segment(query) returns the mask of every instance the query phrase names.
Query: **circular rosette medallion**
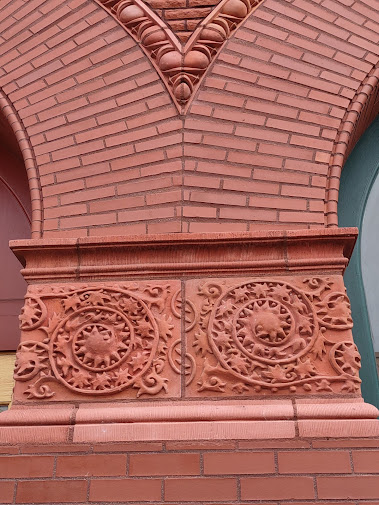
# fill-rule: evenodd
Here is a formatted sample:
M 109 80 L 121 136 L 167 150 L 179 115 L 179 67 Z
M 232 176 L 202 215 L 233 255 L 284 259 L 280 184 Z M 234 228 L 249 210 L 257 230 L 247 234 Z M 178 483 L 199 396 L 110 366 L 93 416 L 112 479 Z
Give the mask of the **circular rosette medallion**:
M 40 298 L 32 296 L 25 297 L 25 302 L 19 317 L 20 325 L 20 330 L 31 330 L 35 329 L 42 324 L 47 314 L 47 310 L 45 305 Z
M 132 385 L 137 378 L 147 372 L 155 355 L 159 338 L 158 329 L 152 314 L 144 302 L 133 295 L 124 293 L 111 300 L 107 305 L 86 305 L 74 311 L 61 322 L 54 331 L 50 346 L 50 358 L 55 376 L 67 387 L 77 392 L 87 394 L 108 394 L 120 391 Z
M 310 350 L 318 333 L 318 329 L 315 312 L 308 298 L 299 289 L 281 281 L 250 281 L 230 289 L 220 297 L 216 303 L 209 322 L 209 336 L 213 351 L 224 366 L 244 380 L 254 382 L 266 379 L 274 366 L 282 367 L 283 381 L 278 377 L 277 382 L 285 382 L 294 378 L 293 374 L 288 374 L 289 367 L 287 365 L 298 360 Z
M 334 345 L 330 351 L 330 359 L 332 364 L 336 371 L 342 374 L 347 374 L 353 376 L 358 376 L 359 370 L 361 367 L 361 358 L 358 350 L 355 344 L 351 341 L 344 341 Z

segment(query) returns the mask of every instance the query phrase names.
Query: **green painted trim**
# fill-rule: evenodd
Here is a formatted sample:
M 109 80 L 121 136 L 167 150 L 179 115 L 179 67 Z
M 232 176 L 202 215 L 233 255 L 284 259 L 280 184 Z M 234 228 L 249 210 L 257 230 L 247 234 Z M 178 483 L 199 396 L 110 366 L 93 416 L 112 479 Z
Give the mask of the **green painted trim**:
M 349 157 L 343 169 L 341 177 L 338 208 L 339 226 L 343 227 L 350 226 L 356 226 L 361 230 L 365 209 L 370 191 L 379 173 L 379 116 L 365 132 Z M 360 374 L 362 381 L 362 393 L 365 400 L 379 408 L 379 384 L 368 313 L 361 271 L 361 239 L 359 235 L 359 237 L 348 267 L 345 273 L 344 278 L 349 298 L 351 302 L 352 314 L 354 322 L 353 335 L 362 357 L 362 366 Z

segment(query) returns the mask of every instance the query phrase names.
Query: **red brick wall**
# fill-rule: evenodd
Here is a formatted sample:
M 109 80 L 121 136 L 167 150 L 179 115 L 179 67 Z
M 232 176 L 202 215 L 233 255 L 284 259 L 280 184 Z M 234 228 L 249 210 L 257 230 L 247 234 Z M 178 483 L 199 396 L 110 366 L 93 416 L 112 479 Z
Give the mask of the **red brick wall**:
M 214 6 L 218 4 L 220 0 L 175 0 L 171 1 L 163 0 L 147 0 L 147 4 L 168 24 L 181 40 L 186 41 L 201 21 L 203 19 L 209 14 Z
M 312 440 L 299 439 L 291 441 L 279 441 L 161 442 L 87 445 L 83 444 L 44 446 L 29 445 L 0 447 L 0 503 L 113 503 L 117 502 L 196 503 L 210 502 L 215 503 L 256 502 L 268 504 L 282 504 L 326 503 L 336 505 L 377 504 L 379 497 L 379 442 L 371 439 Z
M 186 116 L 179 116 L 167 89 L 150 61 L 122 26 L 104 9 L 93 0 L 71 0 L 63 4 L 55 0 L 16 0 L 2 3 L 0 15 L 0 87 L 10 100 L 30 141 L 39 173 L 43 216 L 43 236 L 75 236 L 188 231 L 241 230 L 322 226 L 328 221 L 324 209 L 326 182 L 332 149 L 347 110 L 364 80 L 379 61 L 379 13 L 372 0 L 310 0 L 265 0 L 228 41 L 205 76 Z

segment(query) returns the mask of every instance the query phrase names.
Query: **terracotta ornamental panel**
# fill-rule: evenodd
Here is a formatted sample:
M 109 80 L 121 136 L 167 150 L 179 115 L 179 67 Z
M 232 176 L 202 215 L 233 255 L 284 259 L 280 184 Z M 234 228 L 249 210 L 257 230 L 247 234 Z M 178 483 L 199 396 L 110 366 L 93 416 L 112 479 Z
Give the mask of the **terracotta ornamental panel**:
M 360 394 L 360 357 L 352 337 L 352 322 L 349 303 L 342 277 L 355 237 L 354 230 L 230 234 L 153 236 L 146 240 L 137 236 L 129 240 L 87 239 L 51 241 L 19 241 L 13 243 L 14 252 L 27 263 L 23 273 L 29 285 L 20 319 L 22 338 L 17 352 L 15 404 L 68 401 L 172 399 L 277 398 L 320 397 L 357 398 Z
M 352 322 L 349 302 L 341 277 L 294 274 L 286 277 L 220 278 L 188 281 L 185 286 L 189 313 L 193 313 L 193 323 L 188 322 L 187 368 L 191 370 L 188 378 L 186 396 L 213 397 L 272 395 L 311 395 L 356 394 L 359 390 L 359 380 L 360 357 L 351 335 Z
M 108 395 L 133 399 L 152 396 L 169 398 L 180 396 L 180 380 L 177 376 L 180 372 L 177 366 L 170 367 L 169 362 L 174 363 L 175 347 L 180 336 L 180 317 L 176 309 L 180 301 L 180 285 L 178 281 L 162 282 L 105 283 L 58 285 L 37 285 L 29 288 L 20 318 L 23 338 L 18 350 L 15 377 L 18 389 L 28 399 L 68 400 L 101 397 Z
M 336 217 L 341 171 L 349 153 L 378 112 L 379 52 L 379 19 L 372 0 L 5 0 L 0 6 L 0 113 L 21 153 L 31 192 L 31 240 L 11 240 L 10 247 L 20 263 L 27 288 L 19 316 L 20 341 L 14 363 L 15 388 L 10 408 L 0 414 L 0 503 L 237 503 L 367 505 L 379 499 L 379 410 L 362 399 L 360 368 L 369 360 L 363 345 L 362 361 L 353 338 L 360 331 L 354 326 L 343 277 L 359 232 L 356 228 L 339 228 Z M 362 373 L 363 389 L 372 386 Z

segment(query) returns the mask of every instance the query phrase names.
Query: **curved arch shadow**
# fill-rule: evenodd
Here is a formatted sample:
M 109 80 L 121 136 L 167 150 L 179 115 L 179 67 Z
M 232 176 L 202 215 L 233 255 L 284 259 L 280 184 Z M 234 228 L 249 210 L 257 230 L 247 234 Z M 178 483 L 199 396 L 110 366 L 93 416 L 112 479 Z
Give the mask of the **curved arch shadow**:
M 362 232 L 363 220 L 368 199 L 373 185 L 379 173 L 379 118 L 377 118 L 365 132 L 348 159 L 341 175 L 340 194 L 338 207 L 340 226 L 356 226 Z M 362 379 L 362 393 L 366 401 L 379 407 L 379 387 L 373 343 L 371 337 L 371 330 L 365 290 L 362 274 L 362 260 L 361 256 L 362 234 L 360 233 L 348 267 L 345 272 L 344 279 L 350 300 L 354 323 L 353 334 L 362 359 L 362 366 L 360 374 Z
M 42 201 L 42 194 L 40 186 L 38 171 L 32 147 L 25 128 L 15 109 L 7 96 L 0 87 L 0 111 L 6 119 L 15 136 L 20 151 L 22 155 L 29 184 L 30 196 L 32 209 L 31 235 L 32 238 L 41 238 L 42 234 L 42 218 L 43 214 Z

